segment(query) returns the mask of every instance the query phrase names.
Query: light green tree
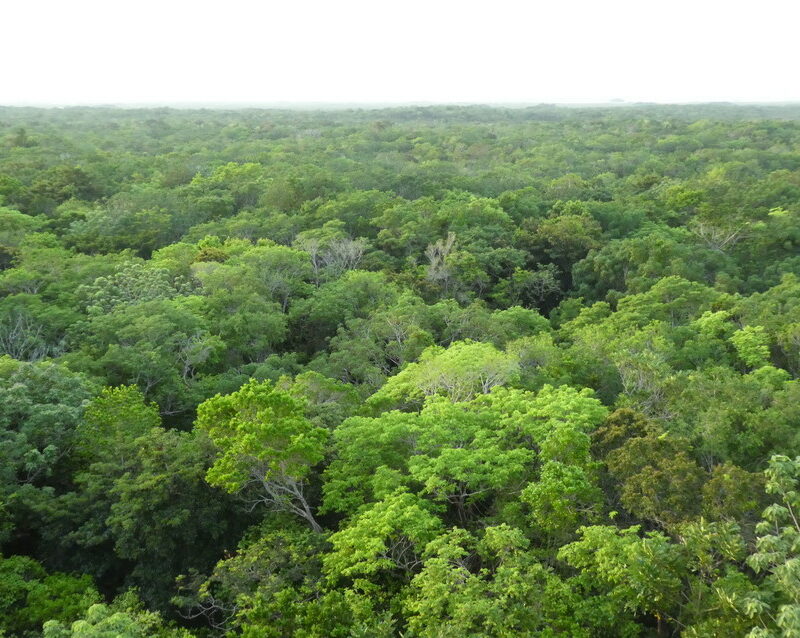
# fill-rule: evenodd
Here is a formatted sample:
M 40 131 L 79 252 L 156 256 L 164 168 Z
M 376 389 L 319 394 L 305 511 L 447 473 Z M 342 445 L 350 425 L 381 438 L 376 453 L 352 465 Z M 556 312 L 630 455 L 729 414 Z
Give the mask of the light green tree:
M 252 380 L 230 395 L 217 395 L 198 406 L 196 428 L 208 435 L 219 451 L 217 459 L 207 473 L 209 483 L 245 497 L 253 505 L 262 504 L 298 515 L 309 523 L 314 531 L 323 531 L 315 518 L 305 492 L 306 482 L 313 467 L 322 460 L 327 436 L 325 429 L 315 426 L 305 417 L 303 403 L 284 391 L 276 389 L 271 383 Z

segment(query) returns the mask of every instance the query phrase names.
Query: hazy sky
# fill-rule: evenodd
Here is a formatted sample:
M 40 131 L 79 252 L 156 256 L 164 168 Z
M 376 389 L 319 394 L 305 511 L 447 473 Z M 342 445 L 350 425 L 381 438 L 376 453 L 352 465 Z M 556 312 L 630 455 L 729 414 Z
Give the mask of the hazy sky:
M 118 0 L 0 0 L 0 61 L 0 104 L 43 103 L 68 104 L 206 102 L 592 102 L 619 99 L 638 101 L 800 101 L 799 1 L 795 0 L 593 0 L 461 1 L 439 0 L 248 1 Z

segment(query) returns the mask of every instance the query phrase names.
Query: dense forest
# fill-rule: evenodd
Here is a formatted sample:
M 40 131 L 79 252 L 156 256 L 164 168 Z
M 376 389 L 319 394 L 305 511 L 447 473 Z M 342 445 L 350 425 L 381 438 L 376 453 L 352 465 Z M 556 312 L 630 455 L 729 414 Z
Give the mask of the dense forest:
M 508 108 L 441 107 L 312 111 L 0 107 L 0 636 L 56 638 L 146 637 L 461 638 L 484 636 L 663 637 L 800 637 L 800 107 L 720 105 Z

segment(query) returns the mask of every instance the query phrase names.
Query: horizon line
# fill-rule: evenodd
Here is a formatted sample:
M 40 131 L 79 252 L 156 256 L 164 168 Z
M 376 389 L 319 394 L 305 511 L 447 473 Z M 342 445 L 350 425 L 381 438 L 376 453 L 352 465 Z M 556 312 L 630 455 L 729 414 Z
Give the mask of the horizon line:
M 583 102 L 579 101 L 434 101 L 415 100 L 405 101 L 293 101 L 289 100 L 271 101 L 248 101 L 244 100 L 224 101 L 215 100 L 201 101 L 184 100 L 164 101 L 65 102 L 42 102 L 36 101 L 0 104 L 0 108 L 53 108 L 57 109 L 78 108 L 107 108 L 130 109 L 142 108 L 205 109 L 286 109 L 290 110 L 337 109 L 374 109 L 420 107 L 474 107 L 507 108 L 553 107 L 582 108 L 664 106 L 754 106 L 775 107 L 800 106 L 800 100 L 736 100 L 638 101 L 618 99 L 611 99 L 606 101 Z

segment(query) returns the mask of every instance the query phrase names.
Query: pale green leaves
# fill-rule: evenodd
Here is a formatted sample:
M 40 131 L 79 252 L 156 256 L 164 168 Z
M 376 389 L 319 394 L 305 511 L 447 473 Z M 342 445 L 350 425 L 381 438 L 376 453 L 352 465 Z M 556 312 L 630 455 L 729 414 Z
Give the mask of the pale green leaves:
M 738 355 L 748 368 L 756 368 L 764 366 L 768 364 L 770 355 L 769 344 L 769 339 L 762 326 L 747 326 L 735 332 L 730 339 L 736 349 Z
M 253 503 L 261 502 L 296 514 L 306 519 L 317 532 L 321 529 L 314 519 L 303 491 L 305 481 L 312 467 L 322 460 L 327 433 L 324 429 L 312 425 L 305 416 L 302 402 L 292 397 L 288 392 L 276 389 L 268 382 L 259 383 L 253 380 L 244 385 L 240 390 L 229 395 L 217 395 L 199 406 L 196 427 L 205 432 L 220 450 L 220 455 L 207 473 L 207 481 L 232 493 L 241 492 L 254 494 Z
M 432 512 L 431 504 L 410 493 L 398 491 L 367 509 L 354 519 L 351 524 L 329 538 L 334 549 L 323 558 L 324 570 L 332 580 L 343 577 L 355 578 L 371 576 L 383 570 L 398 570 L 409 573 L 420 564 L 420 557 L 426 544 L 431 541 L 441 532 L 443 525 L 439 518 Z
M 515 379 L 519 370 L 519 363 L 515 356 L 501 352 L 489 343 L 463 341 L 454 343 L 447 349 L 436 346 L 429 347 L 421 355 L 418 362 L 410 364 L 387 381 L 385 385 L 369 399 L 368 404 L 376 407 L 409 405 L 418 404 L 425 397 L 440 394 L 447 397 L 454 402 L 467 401 L 480 394 L 488 393 L 493 387 L 507 384 Z

